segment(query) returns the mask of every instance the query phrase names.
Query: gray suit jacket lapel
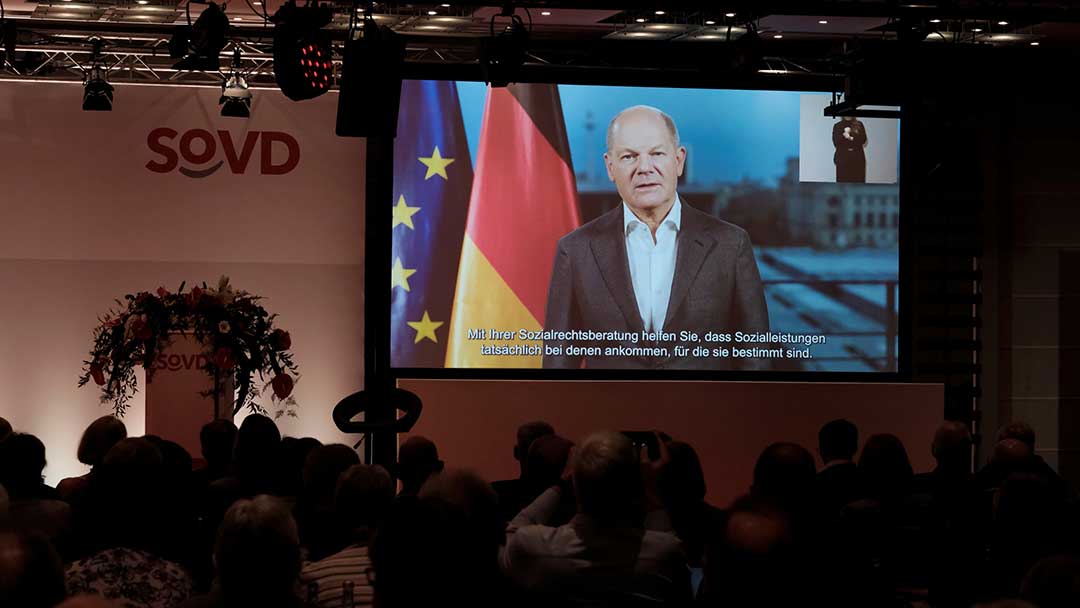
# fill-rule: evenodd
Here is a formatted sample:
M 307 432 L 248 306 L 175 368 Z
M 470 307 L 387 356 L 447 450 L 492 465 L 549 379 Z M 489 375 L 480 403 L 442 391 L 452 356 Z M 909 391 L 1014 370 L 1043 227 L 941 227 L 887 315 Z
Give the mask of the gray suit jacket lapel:
M 627 321 L 628 325 L 632 331 L 643 331 L 644 327 L 636 301 L 630 274 L 622 223 L 622 210 L 621 205 L 607 215 L 611 218 L 600 230 L 601 237 L 589 242 L 602 277 L 607 287 Z
M 683 200 L 682 223 L 674 272 L 674 278 L 664 324 L 665 330 L 669 327 L 675 313 L 687 296 L 689 290 L 700 270 L 704 261 L 717 242 L 702 229 L 702 223 L 697 216 L 703 213 L 691 207 Z

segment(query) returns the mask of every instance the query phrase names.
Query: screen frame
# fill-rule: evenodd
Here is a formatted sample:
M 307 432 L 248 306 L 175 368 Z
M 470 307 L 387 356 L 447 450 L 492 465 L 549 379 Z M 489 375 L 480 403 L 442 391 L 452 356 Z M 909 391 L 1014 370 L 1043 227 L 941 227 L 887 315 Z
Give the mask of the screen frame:
M 913 327 L 912 318 L 914 273 L 910 223 L 913 217 L 908 204 L 911 199 L 912 180 L 908 170 L 915 165 L 906 161 L 909 154 L 903 144 L 912 125 L 910 105 L 898 100 L 873 100 L 874 105 L 899 105 L 901 113 L 898 156 L 899 204 L 899 254 L 896 370 L 875 372 L 811 371 L 783 371 L 623 369 L 448 368 L 395 367 L 391 365 L 390 339 L 391 325 L 391 292 L 377 299 L 378 321 L 375 326 L 383 335 L 374 348 L 364 348 L 368 356 L 374 355 L 375 361 L 366 368 L 393 386 L 403 379 L 602 381 L 683 381 L 904 383 L 912 381 Z M 690 89 L 712 89 L 830 93 L 843 89 L 843 79 L 835 76 L 772 74 L 744 78 L 716 75 L 703 78 L 699 72 L 628 69 L 615 68 L 602 70 L 554 67 L 538 70 L 524 70 L 517 82 L 556 84 L 638 87 L 666 87 Z M 484 82 L 478 65 L 420 64 L 407 63 L 403 75 L 404 80 L 444 80 Z M 368 166 L 367 200 L 377 200 L 382 197 L 372 195 L 393 186 L 394 170 L 391 162 L 381 162 L 377 167 Z M 391 231 L 366 239 L 367 247 L 382 247 L 386 251 L 365 257 L 371 260 L 390 255 Z M 365 314 L 373 313 L 369 304 Z

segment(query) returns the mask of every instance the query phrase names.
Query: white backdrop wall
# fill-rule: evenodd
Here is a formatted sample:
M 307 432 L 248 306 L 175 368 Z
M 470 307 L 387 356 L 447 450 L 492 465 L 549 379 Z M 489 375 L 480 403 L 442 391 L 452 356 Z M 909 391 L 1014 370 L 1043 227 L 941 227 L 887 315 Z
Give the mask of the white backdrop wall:
M 112 113 L 82 112 L 80 85 L 0 81 L 0 332 L 0 414 L 20 430 L 36 434 L 47 444 L 48 482 L 86 471 L 74 455 L 80 433 L 91 420 L 110 411 L 93 387 L 75 388 L 97 317 L 125 293 L 215 280 L 225 273 L 236 287 L 264 296 L 266 309 L 279 314 L 278 324 L 291 332 L 301 376 L 295 391 L 300 417 L 278 421 L 284 435 L 316 437 L 325 442 L 346 440 L 329 420 L 333 403 L 362 386 L 363 228 L 363 140 L 337 138 L 333 133 L 336 94 L 296 104 L 275 91 L 257 90 L 251 120 L 219 117 L 217 103 L 218 89 L 118 84 Z M 142 393 L 124 420 L 131 435 L 143 433 Z M 204 170 L 221 162 L 219 170 L 204 178 L 188 177 L 179 169 Z M 294 162 L 296 167 L 284 174 L 272 174 Z

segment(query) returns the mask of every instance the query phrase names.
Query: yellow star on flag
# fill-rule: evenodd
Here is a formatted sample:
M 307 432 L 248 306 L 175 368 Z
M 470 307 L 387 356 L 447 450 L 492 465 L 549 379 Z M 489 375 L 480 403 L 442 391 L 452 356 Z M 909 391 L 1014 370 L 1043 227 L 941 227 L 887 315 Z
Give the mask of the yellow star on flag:
M 422 209 L 419 207 L 411 207 L 407 205 L 404 196 L 400 195 L 397 204 L 393 208 L 393 219 L 392 228 L 402 224 L 411 229 L 415 229 L 412 219 L 412 217 Z
M 445 322 L 437 322 L 431 320 L 427 311 L 425 310 L 421 320 L 416 322 L 407 322 L 407 324 L 417 332 L 414 342 L 414 345 L 424 339 L 429 339 L 437 344 L 438 342 L 435 332 Z
M 449 179 L 445 168 L 455 160 L 452 158 L 443 158 L 440 153 L 438 146 L 435 146 L 431 157 L 421 157 L 417 159 L 427 167 L 427 171 L 425 175 L 425 181 L 435 175 L 441 176 L 444 180 Z
M 392 269 L 391 282 L 391 288 L 401 286 L 406 292 L 410 291 L 408 280 L 408 278 L 417 272 L 415 269 L 404 268 L 400 259 L 401 258 L 396 258 Z

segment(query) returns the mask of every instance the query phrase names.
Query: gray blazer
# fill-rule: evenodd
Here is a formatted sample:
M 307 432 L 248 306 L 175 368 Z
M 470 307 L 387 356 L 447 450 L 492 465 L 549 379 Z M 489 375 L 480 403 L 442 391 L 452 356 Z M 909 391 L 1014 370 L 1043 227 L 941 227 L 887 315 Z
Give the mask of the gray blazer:
M 691 207 L 683 201 L 682 218 L 673 282 L 663 330 L 677 335 L 684 330 L 696 332 L 704 340 L 705 331 L 725 333 L 769 331 L 769 323 L 764 291 L 748 234 L 742 229 Z M 621 205 L 559 239 L 546 305 L 544 329 L 642 332 L 644 327 L 633 290 L 626 249 Z M 561 346 L 563 355 L 544 355 L 544 368 L 579 368 L 583 362 L 589 369 L 765 369 L 769 364 L 766 360 L 683 356 L 674 356 L 673 342 L 657 346 L 668 346 L 668 357 L 605 356 L 602 348 L 653 346 L 643 342 L 580 342 L 545 340 L 545 350 Z M 593 356 L 573 356 L 565 354 L 568 345 L 601 346 L 601 354 Z M 702 346 L 713 348 L 732 345 L 700 342 Z

